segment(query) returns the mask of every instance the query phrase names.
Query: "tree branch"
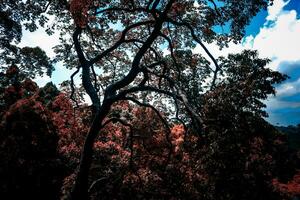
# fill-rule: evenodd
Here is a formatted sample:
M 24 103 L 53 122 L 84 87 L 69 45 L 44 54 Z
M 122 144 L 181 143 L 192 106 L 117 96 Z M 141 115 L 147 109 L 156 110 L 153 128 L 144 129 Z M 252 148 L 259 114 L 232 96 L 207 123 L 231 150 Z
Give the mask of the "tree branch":
M 220 70 L 220 66 L 218 65 L 217 61 L 207 48 L 202 42 L 196 35 L 194 30 L 190 24 L 185 22 L 178 22 L 173 20 L 169 18 L 167 20 L 171 23 L 178 26 L 184 26 L 188 28 L 190 30 L 192 38 L 200 45 L 213 62 L 215 66 L 215 68 L 213 78 L 211 86 L 211 90 L 212 89 L 215 87 L 215 83 L 217 78 L 217 74 Z
M 150 21 L 145 21 L 136 23 L 129 26 L 125 28 L 122 32 L 120 39 L 111 47 L 107 49 L 100 54 L 95 57 L 89 61 L 90 66 L 91 65 L 97 62 L 119 47 L 124 41 L 125 43 L 125 37 L 128 31 L 134 28 L 144 25 L 154 23 L 154 21 L 148 20 Z
M 153 106 L 149 104 L 145 103 L 143 103 L 132 97 L 126 97 L 122 99 L 125 100 L 131 101 L 136 104 L 143 107 L 147 107 L 153 110 L 159 118 L 164 125 L 165 126 L 166 134 L 166 139 L 168 143 L 169 152 L 168 155 L 167 162 L 169 162 L 169 158 L 170 159 L 173 147 L 170 137 L 171 133 L 171 131 L 167 121 L 163 118 L 159 111 Z
M 171 56 L 171 57 L 176 68 L 178 73 L 178 77 L 180 80 L 181 75 L 181 71 L 179 66 L 177 62 L 177 60 L 174 54 L 173 45 L 171 39 L 162 33 L 160 33 L 160 37 L 161 35 L 166 41 L 167 39 L 167 41 L 169 45 Z
M 151 46 L 154 41 L 158 36 L 159 34 L 166 17 L 167 17 L 167 13 L 171 7 L 174 2 L 174 0 L 170 0 L 166 7 L 166 8 L 156 21 L 154 28 L 150 35 L 142 46 L 137 53 L 132 62 L 132 67 L 128 74 L 122 79 L 118 81 L 109 87 L 107 92 L 114 93 L 115 93 L 115 91 L 128 85 L 135 79 L 137 75 L 140 71 L 139 66 L 141 60 L 143 56 L 146 52 Z
M 96 90 L 91 81 L 90 72 L 90 66 L 91 66 L 88 62 L 85 57 L 81 46 L 79 40 L 78 36 L 79 37 L 82 31 L 83 30 L 79 27 L 76 27 L 76 28 L 73 34 L 73 38 L 75 49 L 77 53 L 81 67 L 82 67 L 82 83 L 84 88 L 91 99 L 93 107 L 94 113 L 98 111 L 100 108 L 100 100 Z
M 71 78 L 71 84 L 70 82 L 71 91 L 70 98 L 75 104 L 77 109 L 79 107 L 78 103 L 74 96 L 75 91 L 74 82 L 74 76 L 79 72 L 80 68 L 79 66 L 73 74 L 72 74 L 70 78 Z

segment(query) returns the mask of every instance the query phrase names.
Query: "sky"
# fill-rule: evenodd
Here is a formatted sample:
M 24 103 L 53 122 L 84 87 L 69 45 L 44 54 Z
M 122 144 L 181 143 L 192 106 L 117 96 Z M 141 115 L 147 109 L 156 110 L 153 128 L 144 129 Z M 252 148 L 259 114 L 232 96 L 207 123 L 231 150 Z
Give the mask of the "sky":
M 230 53 L 238 53 L 245 49 L 253 49 L 258 51 L 261 58 L 270 58 L 271 60 L 267 67 L 279 71 L 288 75 L 291 78 L 281 84 L 276 86 L 277 91 L 276 96 L 270 96 L 268 100 L 264 102 L 267 106 L 266 110 L 270 116 L 266 120 L 275 125 L 283 125 L 283 126 L 300 124 L 300 0 L 274 0 L 273 6 L 269 6 L 266 11 L 261 11 L 257 16 L 253 18 L 250 24 L 246 29 L 246 35 L 241 44 L 230 44 L 228 48 L 220 50 L 216 44 L 206 44 L 209 50 L 215 57 L 228 55 Z M 53 58 L 54 54 L 52 47 L 59 43 L 58 34 L 49 37 L 43 30 L 39 30 L 33 33 L 24 32 L 22 41 L 20 46 L 39 46 L 46 51 L 47 55 Z M 69 79 L 71 72 L 65 69 L 60 63 L 55 66 L 56 69 L 51 77 L 39 77 L 35 80 L 41 86 L 50 81 L 58 84 L 65 80 Z M 204 53 L 199 45 L 194 50 L 195 53 Z
M 258 50 L 261 56 L 270 58 L 272 61 L 268 67 L 288 75 L 290 78 L 282 84 L 276 86 L 277 92 L 275 97 L 270 97 L 268 101 L 266 101 L 269 117 L 268 121 L 274 124 L 281 125 L 300 124 L 300 0 L 292 0 L 288 1 L 278 0 L 274 0 L 274 5 L 267 10 L 267 12 L 262 12 L 255 18 L 253 20 L 247 31 L 247 38 L 246 40 L 251 47 Z M 255 24 L 260 24 L 259 26 L 255 26 Z M 258 31 L 256 27 L 260 27 Z

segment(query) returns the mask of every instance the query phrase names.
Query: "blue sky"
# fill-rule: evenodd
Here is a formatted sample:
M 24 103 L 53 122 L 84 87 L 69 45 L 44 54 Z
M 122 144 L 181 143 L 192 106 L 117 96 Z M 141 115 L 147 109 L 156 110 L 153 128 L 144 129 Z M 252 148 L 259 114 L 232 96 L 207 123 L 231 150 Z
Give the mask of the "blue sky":
M 267 105 L 267 111 L 269 115 L 268 121 L 273 124 L 281 125 L 300 124 L 300 0 L 274 0 L 274 5 L 270 7 L 265 11 L 261 11 L 252 21 L 246 29 L 246 35 L 241 44 L 230 44 L 228 48 L 220 51 L 216 44 L 207 44 L 207 46 L 215 57 L 221 56 L 225 56 L 229 53 L 238 53 L 244 49 L 254 49 L 258 50 L 260 57 L 269 58 L 273 61 L 267 66 L 273 70 L 277 70 L 290 76 L 291 78 L 280 85 L 276 86 L 277 92 L 276 97 L 271 97 L 265 102 Z M 49 56 L 54 56 L 54 52 L 51 48 L 59 42 L 57 34 L 50 37 L 45 34 L 43 30 L 39 30 L 34 33 L 29 33 L 25 31 L 21 46 L 34 46 L 38 45 L 46 51 Z M 41 86 L 49 81 L 53 81 L 56 85 L 68 79 L 71 72 L 58 64 L 53 74 L 52 78 L 48 77 L 40 77 L 36 80 Z M 203 51 L 199 46 L 195 48 L 194 52 L 199 53 L 203 53 Z

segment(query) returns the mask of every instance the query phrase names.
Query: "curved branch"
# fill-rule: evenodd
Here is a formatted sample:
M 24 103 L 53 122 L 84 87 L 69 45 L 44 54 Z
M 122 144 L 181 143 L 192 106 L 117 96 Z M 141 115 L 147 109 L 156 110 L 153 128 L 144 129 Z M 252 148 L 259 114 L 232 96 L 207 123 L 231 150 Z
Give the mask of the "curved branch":
M 153 3 L 151 10 L 154 11 L 155 11 L 160 1 L 161 0 L 155 0 Z
M 151 46 L 154 41 L 158 36 L 159 34 L 166 17 L 167 17 L 167 13 L 171 7 L 174 2 L 174 0 L 170 0 L 167 5 L 166 8 L 156 21 L 154 28 L 150 35 L 147 39 L 143 45 L 139 50 L 133 60 L 131 69 L 127 75 L 122 79 L 116 82 L 109 87 L 108 87 L 106 92 L 109 94 L 114 94 L 117 90 L 126 86 L 133 82 L 136 77 L 140 71 L 139 66 L 140 62 L 144 55 Z
M 146 70 L 142 70 L 144 77 L 140 83 L 139 82 L 139 86 L 144 86 L 149 79 L 149 75 L 147 71 Z
M 196 113 L 194 108 L 191 107 L 186 96 L 181 89 L 177 88 L 179 95 L 181 98 L 183 103 L 187 110 L 190 115 L 194 117 L 197 121 L 197 125 L 199 129 L 198 129 L 199 131 L 202 123 L 203 125 L 203 121 L 200 116 Z
M 171 57 L 176 68 L 178 72 L 178 76 L 180 80 L 181 74 L 181 73 L 179 65 L 177 62 L 176 58 L 174 54 L 174 51 L 171 39 L 162 33 L 160 33 L 160 37 L 161 35 L 166 41 L 167 39 L 167 41 L 169 45 L 171 56 Z
M 182 101 L 187 110 L 187 112 L 197 120 L 199 128 L 202 123 L 203 122 L 200 116 L 196 113 L 194 108 L 191 107 L 186 96 L 182 90 L 175 85 L 174 80 L 164 75 L 158 75 L 156 76 L 162 77 L 168 81 L 170 85 L 171 89 L 172 88 L 174 87 L 178 92 L 178 94 L 175 93 L 174 89 L 172 89 L 172 92 L 164 90 L 150 86 L 138 86 L 130 88 L 126 90 L 121 91 L 117 96 L 117 98 L 124 98 L 127 94 L 135 92 L 148 91 L 156 92 L 158 93 L 167 95 L 171 97 L 175 100 L 179 100 Z M 156 75 L 154 72 L 150 72 L 152 73 Z
M 131 93 L 145 91 L 156 92 L 162 94 L 164 94 L 168 96 L 173 97 L 175 95 L 179 100 L 183 100 L 182 99 L 179 95 L 175 94 L 172 93 L 172 92 L 160 89 L 150 86 L 136 86 L 129 88 L 130 89 L 120 91 L 118 95 L 116 95 L 115 99 L 121 99 L 125 97 L 126 95 Z
M 83 28 L 77 27 L 76 28 L 73 34 L 73 39 L 76 52 L 79 59 L 80 64 L 82 68 L 82 83 L 84 88 L 91 99 L 93 108 L 94 109 L 94 113 L 98 111 L 100 108 L 100 100 L 96 90 L 92 83 L 90 75 L 90 66 L 84 55 L 81 45 L 79 41 L 79 36 L 81 35 L 82 29 Z
M 217 61 L 204 44 L 197 36 L 193 28 L 189 23 L 185 22 L 178 22 L 173 20 L 169 18 L 166 20 L 171 23 L 178 26 L 184 26 L 188 28 L 190 30 L 192 38 L 198 43 L 210 58 L 213 62 L 215 66 L 215 69 L 211 86 L 211 90 L 212 89 L 215 87 L 215 83 L 217 78 L 217 73 L 221 70 L 219 65 L 218 65 Z
M 80 68 L 79 66 L 76 71 L 72 74 L 70 78 L 71 78 L 71 82 L 70 84 L 71 90 L 70 99 L 76 104 L 76 108 L 80 107 L 79 106 L 77 101 L 74 96 L 75 91 L 74 82 L 74 76 L 79 72 Z
M 214 1 L 215 0 L 208 0 L 213 4 L 214 8 L 214 9 L 219 16 L 221 17 L 222 16 L 220 12 L 219 11 L 218 7 Z
M 123 12 L 121 11 L 131 13 L 140 12 L 144 12 L 152 14 L 154 17 L 158 13 L 157 10 L 152 10 L 147 8 L 141 7 L 131 8 L 133 9 L 129 8 L 125 8 L 115 7 L 111 7 L 109 8 L 105 8 L 107 9 L 100 10 L 97 12 L 95 12 L 95 15 L 104 14 L 102 13 L 109 12 L 118 11 Z
M 119 118 L 113 117 L 115 118 L 111 118 L 103 123 L 102 128 L 103 128 L 110 123 L 118 122 L 122 124 L 124 126 L 126 126 L 130 128 L 129 138 L 130 140 L 129 147 L 131 154 L 130 153 L 130 158 L 129 165 L 132 166 L 133 166 L 133 126 L 130 124 L 129 124 L 123 120 Z
M 141 40 L 137 39 L 130 39 L 123 41 L 127 43 L 133 42 L 134 44 L 134 42 L 144 44 L 145 42 Z M 152 47 L 149 47 L 149 51 L 150 49 L 154 54 L 156 58 L 157 59 L 161 58 L 161 57 L 157 51 Z
M 87 61 L 85 57 L 81 46 L 79 40 L 79 38 L 82 32 L 82 28 L 78 27 L 76 27 L 75 32 L 74 30 L 73 36 L 72 36 L 76 52 L 77 52 L 77 55 L 81 64 L 86 64 Z
M 94 86 L 96 90 L 97 94 L 98 93 L 100 89 L 97 82 L 97 77 L 93 64 L 91 67 L 93 76 L 94 78 Z
M 128 31 L 134 28 L 144 25 L 154 23 L 154 21 L 150 20 L 149 21 L 145 21 L 136 23 L 129 26 L 125 28 L 122 32 L 120 39 L 111 47 L 107 49 L 100 54 L 95 57 L 89 61 L 90 66 L 91 65 L 97 62 L 119 47 L 121 44 L 125 42 L 125 37 Z
M 169 162 L 169 158 L 170 159 L 173 147 L 172 143 L 170 139 L 171 131 L 167 121 L 162 116 L 158 110 L 153 106 L 149 104 L 145 103 L 143 103 L 132 97 L 126 97 L 122 99 L 125 100 L 131 101 L 136 104 L 143 107 L 147 107 L 153 110 L 159 118 L 163 124 L 164 124 L 167 135 L 166 133 L 166 139 L 169 145 L 169 151 L 168 155 L 167 162 Z
M 44 7 L 40 13 L 40 14 L 45 13 L 48 9 L 50 5 L 52 2 L 52 0 L 49 0 L 48 4 Z
M 99 183 L 103 181 L 108 179 L 108 177 L 102 177 L 98 179 L 93 182 L 89 188 L 88 190 L 89 194 L 95 186 Z
M 132 125 L 127 123 L 123 120 L 119 118 L 113 117 L 111 118 L 110 118 L 106 121 L 103 123 L 101 128 L 103 128 L 110 123 L 118 122 L 125 126 L 130 127 L 128 128 L 133 129 Z

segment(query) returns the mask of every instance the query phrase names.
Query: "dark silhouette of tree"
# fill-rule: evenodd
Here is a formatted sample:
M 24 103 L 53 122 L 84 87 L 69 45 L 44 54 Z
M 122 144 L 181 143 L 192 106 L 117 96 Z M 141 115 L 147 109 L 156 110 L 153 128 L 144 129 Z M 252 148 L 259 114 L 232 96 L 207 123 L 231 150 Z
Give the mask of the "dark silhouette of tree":
M 88 174 L 92 161 L 93 144 L 105 122 L 105 118 L 109 115 L 112 104 L 120 100 L 130 100 L 139 105 L 139 96 L 143 95 L 149 98 L 154 93 L 169 97 L 180 107 L 185 109 L 188 116 L 193 119 L 194 124 L 200 130 L 203 120 L 188 101 L 185 90 L 181 87 L 182 79 L 185 73 L 184 60 L 177 55 L 179 50 L 187 51 L 199 44 L 204 50 L 214 66 L 207 71 L 209 75 L 197 79 L 202 80 L 211 74 L 211 82 L 208 87 L 213 90 L 216 86 L 218 74 L 221 70 L 218 62 L 204 45 L 203 42 L 211 42 L 215 40 L 222 46 L 226 45 L 231 40 L 237 42 L 242 38 L 245 26 L 258 11 L 268 5 L 268 1 L 258 1 L 254 2 L 244 1 L 235 2 L 229 1 L 221 2 L 225 5 L 219 5 L 212 1 L 199 1 L 196 7 L 193 1 L 153 1 L 143 2 L 139 1 L 103 2 L 73 0 L 70 5 L 70 11 L 75 23 L 75 28 L 72 34 L 72 42 L 63 46 L 67 47 L 74 46 L 77 57 L 78 69 L 75 74 L 80 70 L 82 74 L 82 84 L 91 99 L 93 108 L 93 122 L 84 144 L 80 165 L 74 189 L 71 195 L 71 199 L 88 199 Z M 61 54 L 67 64 L 71 64 L 75 61 L 70 59 L 70 51 L 61 51 L 59 46 L 57 52 Z M 220 27 L 226 24 L 230 26 L 228 33 L 219 34 L 214 31 L 214 27 Z M 107 80 L 99 82 L 104 85 L 99 85 L 94 68 L 98 67 L 104 72 L 99 78 Z M 162 51 L 159 47 L 166 45 L 170 52 L 170 56 L 164 56 Z M 199 58 L 195 57 L 193 62 L 197 62 Z M 111 23 L 115 25 L 115 28 L 111 27 Z M 177 115 L 177 120 L 182 121 Z M 72 32 L 70 28 L 65 30 Z
M 50 95 L 49 91 L 50 83 L 41 89 L 30 79 L 26 79 L 21 82 L 18 78 L 22 73 L 15 67 L 10 67 L 2 78 L 1 87 L 5 92 L 0 98 L 1 102 L 0 125 L 0 154 L 1 158 L 0 173 L 0 179 L 1 187 L 0 192 L 1 198 L 8 199 L 17 199 L 21 198 L 32 199 L 58 199 L 60 195 L 60 191 L 65 173 L 66 169 L 57 151 L 58 143 L 58 137 L 57 132 L 52 122 L 51 113 L 47 107 Z M 48 90 L 46 96 L 44 90 Z M 56 94 L 52 93 L 52 99 Z M 8 84 L 5 88 L 5 83 Z

